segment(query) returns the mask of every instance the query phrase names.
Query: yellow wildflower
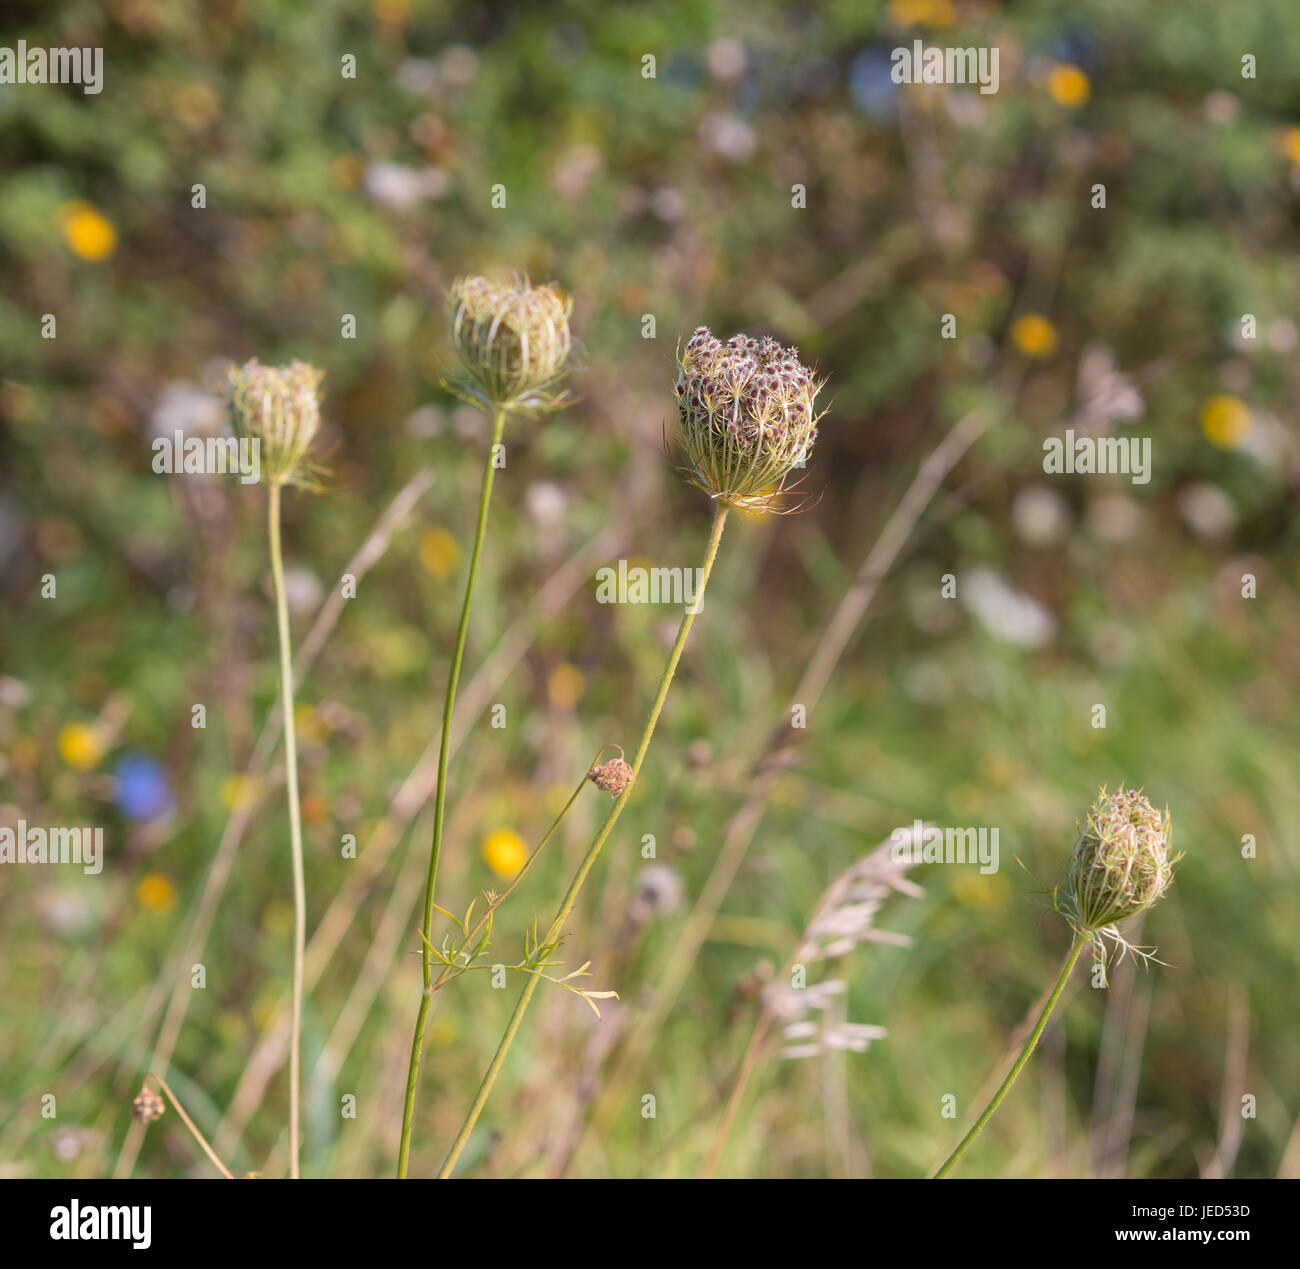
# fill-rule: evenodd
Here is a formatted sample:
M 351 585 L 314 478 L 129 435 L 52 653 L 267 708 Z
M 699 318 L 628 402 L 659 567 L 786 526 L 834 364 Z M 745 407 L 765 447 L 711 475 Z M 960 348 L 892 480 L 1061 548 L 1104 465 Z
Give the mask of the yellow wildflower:
M 72 252 L 87 261 L 101 261 L 112 255 L 116 248 L 117 234 L 113 225 L 97 208 L 83 200 L 72 200 L 62 204 L 58 209 L 58 217 L 65 241 Z
M 1235 450 L 1247 440 L 1253 428 L 1253 422 L 1250 410 L 1240 398 L 1227 394 L 1216 394 L 1205 401 L 1200 412 L 1200 422 L 1203 433 L 1210 442 L 1220 449 Z
M 585 677 L 578 668 L 568 663 L 561 663 L 550 672 L 548 683 L 548 693 L 551 704 L 560 709 L 572 709 L 581 698 L 585 689 Z
M 485 839 L 482 849 L 483 858 L 494 873 L 504 879 L 513 878 L 520 870 L 528 858 L 528 850 L 522 838 L 512 829 L 497 829 Z
M 889 7 L 889 16 L 892 21 L 903 26 L 921 25 L 935 28 L 951 26 L 957 17 L 952 0 L 891 0 Z
M 419 545 L 419 557 L 423 566 L 431 575 L 440 580 L 446 579 L 455 573 L 460 559 L 460 548 L 454 536 L 444 528 L 435 528 L 427 531 L 422 535 Z
M 1058 344 L 1058 335 L 1054 324 L 1042 314 L 1030 313 L 1017 318 L 1010 330 L 1012 343 L 1022 355 L 1035 359 L 1049 359 L 1056 351 Z
M 1054 101 L 1060 106 L 1071 109 L 1079 108 L 1089 100 L 1091 92 L 1090 80 L 1087 74 L 1078 67 L 1068 64 L 1058 64 L 1049 72 L 1047 84 L 1049 93 Z
M 68 765 L 79 770 L 88 770 L 96 766 L 102 758 L 104 751 L 103 741 L 99 733 L 94 727 L 84 724 L 69 724 L 62 728 L 58 734 L 57 743 L 60 754 Z
M 136 887 L 136 898 L 141 907 L 146 911 L 152 913 L 165 913 L 175 906 L 177 895 L 176 888 L 168 877 L 158 872 L 150 872 L 140 879 Z

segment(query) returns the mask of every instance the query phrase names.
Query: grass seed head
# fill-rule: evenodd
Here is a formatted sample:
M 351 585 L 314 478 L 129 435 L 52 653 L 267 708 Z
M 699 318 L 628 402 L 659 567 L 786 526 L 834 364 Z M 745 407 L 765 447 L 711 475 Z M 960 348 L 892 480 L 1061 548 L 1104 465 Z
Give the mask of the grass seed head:
M 683 474 L 711 497 L 742 510 L 765 512 L 780 510 L 790 473 L 806 464 L 816 438 L 819 419 L 814 400 L 825 382 L 799 360 L 797 349 L 783 347 L 770 335 L 757 339 L 738 333 L 724 344 L 705 325 L 696 329 L 681 352 L 675 389 L 681 447 L 688 461 Z

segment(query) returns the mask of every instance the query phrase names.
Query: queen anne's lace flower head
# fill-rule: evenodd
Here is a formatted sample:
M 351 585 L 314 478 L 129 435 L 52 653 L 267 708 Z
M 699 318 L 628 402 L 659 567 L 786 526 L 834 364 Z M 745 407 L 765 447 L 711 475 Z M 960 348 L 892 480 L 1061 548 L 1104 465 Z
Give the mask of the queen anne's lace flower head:
M 683 472 L 693 484 L 724 504 L 752 511 L 778 510 L 790 473 L 806 464 L 817 435 L 816 397 L 825 382 L 799 360 L 797 349 L 783 347 L 771 336 L 756 339 L 739 333 L 724 343 L 703 325 L 692 334 L 680 356 L 675 390 L 681 445 L 689 464 Z
M 1166 893 L 1172 883 L 1177 856 L 1171 854 L 1171 820 L 1167 809 L 1162 815 L 1141 792 L 1120 786 L 1113 794 L 1102 788 L 1080 831 L 1072 857 L 1064 895 L 1057 902 L 1078 933 L 1092 943 L 1099 962 L 1104 965 L 1105 951 L 1102 934 L 1111 939 L 1121 951 L 1138 951 L 1125 942 L 1115 926 L 1151 907 Z
M 618 798 L 632 781 L 634 777 L 632 767 L 625 761 L 621 747 L 617 757 L 595 765 L 588 773 L 588 778 L 600 789 L 611 794 L 613 798 Z
M 165 1104 L 160 1096 L 149 1089 L 146 1085 L 142 1085 L 141 1091 L 134 1100 L 132 1104 L 132 1112 L 134 1117 L 138 1122 L 146 1124 L 153 1122 L 160 1118 L 165 1112 Z
M 498 408 L 530 412 L 556 408 L 564 399 L 552 390 L 568 368 L 572 345 L 569 322 L 573 302 L 552 286 L 532 287 L 525 283 L 505 287 L 480 276 L 467 276 L 454 281 L 449 296 L 449 337 L 464 370 L 458 386 L 462 396 L 488 409 Z
M 285 366 L 264 366 L 254 358 L 243 366 L 229 370 L 233 424 L 237 435 L 258 442 L 262 474 L 268 484 L 314 484 L 314 469 L 307 456 L 320 424 L 320 386 L 324 373 L 307 363 L 296 360 Z

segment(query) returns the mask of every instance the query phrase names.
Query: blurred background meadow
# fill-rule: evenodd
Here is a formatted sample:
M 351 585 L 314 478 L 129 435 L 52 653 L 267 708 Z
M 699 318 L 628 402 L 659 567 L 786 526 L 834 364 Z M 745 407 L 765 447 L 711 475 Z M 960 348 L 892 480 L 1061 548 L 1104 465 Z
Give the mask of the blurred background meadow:
M 699 1176 L 766 997 L 834 877 L 912 820 L 999 829 L 1001 867 L 919 866 L 869 914 L 874 938 L 807 968 L 817 1001 L 761 1042 L 717 1171 L 740 1176 L 920 1176 L 942 1160 L 1069 944 L 1047 900 L 1099 785 L 1134 784 L 1171 812 L 1182 861 L 1173 891 L 1132 934 L 1165 961 L 1093 991 L 1083 971 L 1032 1065 L 961 1167 L 964 1176 L 1300 1176 L 1297 948 L 1300 384 L 1300 27 L 1287 0 L 1027 3 L 943 0 L 639 4 L 13 0 L 0 45 L 103 47 L 104 87 L 0 85 L 0 824 L 103 825 L 105 869 L 0 869 L 0 1176 L 212 1175 L 173 1113 L 143 1132 L 129 1115 L 144 1072 L 159 1071 L 235 1172 L 285 1173 L 284 1021 L 292 923 L 282 755 L 266 725 L 278 691 L 262 490 L 230 478 L 155 474 L 153 438 L 220 431 L 228 363 L 306 359 L 325 370 L 325 490 L 287 495 L 285 545 L 301 683 L 297 712 L 308 854 L 307 1175 L 391 1175 L 419 980 L 419 922 L 434 752 L 486 438 L 484 419 L 446 392 L 445 287 L 466 271 L 555 281 L 571 293 L 583 355 L 571 408 L 507 436 L 462 679 L 439 902 L 457 910 L 510 877 L 602 745 L 635 743 L 679 616 L 671 606 L 597 604 L 597 568 L 698 564 L 710 508 L 667 458 L 676 341 L 697 326 L 776 334 L 830 378 L 800 515 L 733 520 L 645 769 L 572 921 L 564 958 L 619 994 L 601 1013 L 544 984 L 460 1167 L 475 1176 Z M 437 1168 L 517 996 L 471 974 L 437 995 L 424 1062 L 411 1175 Z M 494 945 L 510 961 L 534 912 L 546 923 L 609 801 L 590 787 L 499 917 Z M 1064 431 L 1151 438 L 1152 478 L 1044 474 L 1041 442 Z M 892 83 L 889 52 L 913 42 L 1000 50 L 1000 89 Z M 762 760 L 838 610 L 844 637 L 801 734 L 776 769 Z M 908 489 L 883 577 L 853 581 Z M 854 1023 L 886 1028 L 863 1052 Z

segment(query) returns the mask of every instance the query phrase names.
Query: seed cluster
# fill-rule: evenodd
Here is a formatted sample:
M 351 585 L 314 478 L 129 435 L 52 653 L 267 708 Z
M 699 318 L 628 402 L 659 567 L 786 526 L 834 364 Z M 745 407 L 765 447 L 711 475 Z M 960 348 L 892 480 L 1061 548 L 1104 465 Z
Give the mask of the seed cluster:
M 633 778 L 632 768 L 623 758 L 615 758 L 599 764 L 589 770 L 588 777 L 600 790 L 610 793 L 614 799 L 621 795 Z
M 1112 795 L 1102 789 L 1080 834 L 1071 863 L 1068 882 L 1070 900 L 1076 916 L 1086 930 L 1096 931 L 1138 914 L 1160 899 L 1172 883 L 1174 858 L 1170 855 L 1171 822 L 1167 812 L 1162 816 L 1140 792 L 1121 787 Z
M 816 438 L 818 417 L 814 400 L 823 383 L 799 360 L 797 349 L 784 347 L 773 337 L 753 338 L 741 332 L 724 343 L 703 325 L 690 336 L 680 360 L 675 392 L 683 447 L 690 462 L 689 478 L 714 498 L 749 510 L 775 510 L 789 473 L 806 462 Z
M 142 1087 L 141 1091 L 134 1100 L 132 1104 L 132 1112 L 134 1117 L 138 1122 L 147 1124 L 158 1120 L 163 1114 L 165 1110 L 165 1105 L 161 1097 L 146 1087 Z
M 319 427 L 320 417 L 319 392 L 324 373 L 307 363 L 296 360 L 286 366 L 264 366 L 254 358 L 240 368 L 232 368 L 229 372 L 233 421 L 237 434 L 259 441 L 261 467 L 269 484 L 309 484 L 307 453 Z
M 469 276 L 452 283 L 449 305 L 449 335 L 467 376 L 466 394 L 483 406 L 531 410 L 551 407 L 559 402 L 545 393 L 565 371 L 572 349 L 569 321 L 571 300 L 552 287 L 501 286 L 482 276 Z

